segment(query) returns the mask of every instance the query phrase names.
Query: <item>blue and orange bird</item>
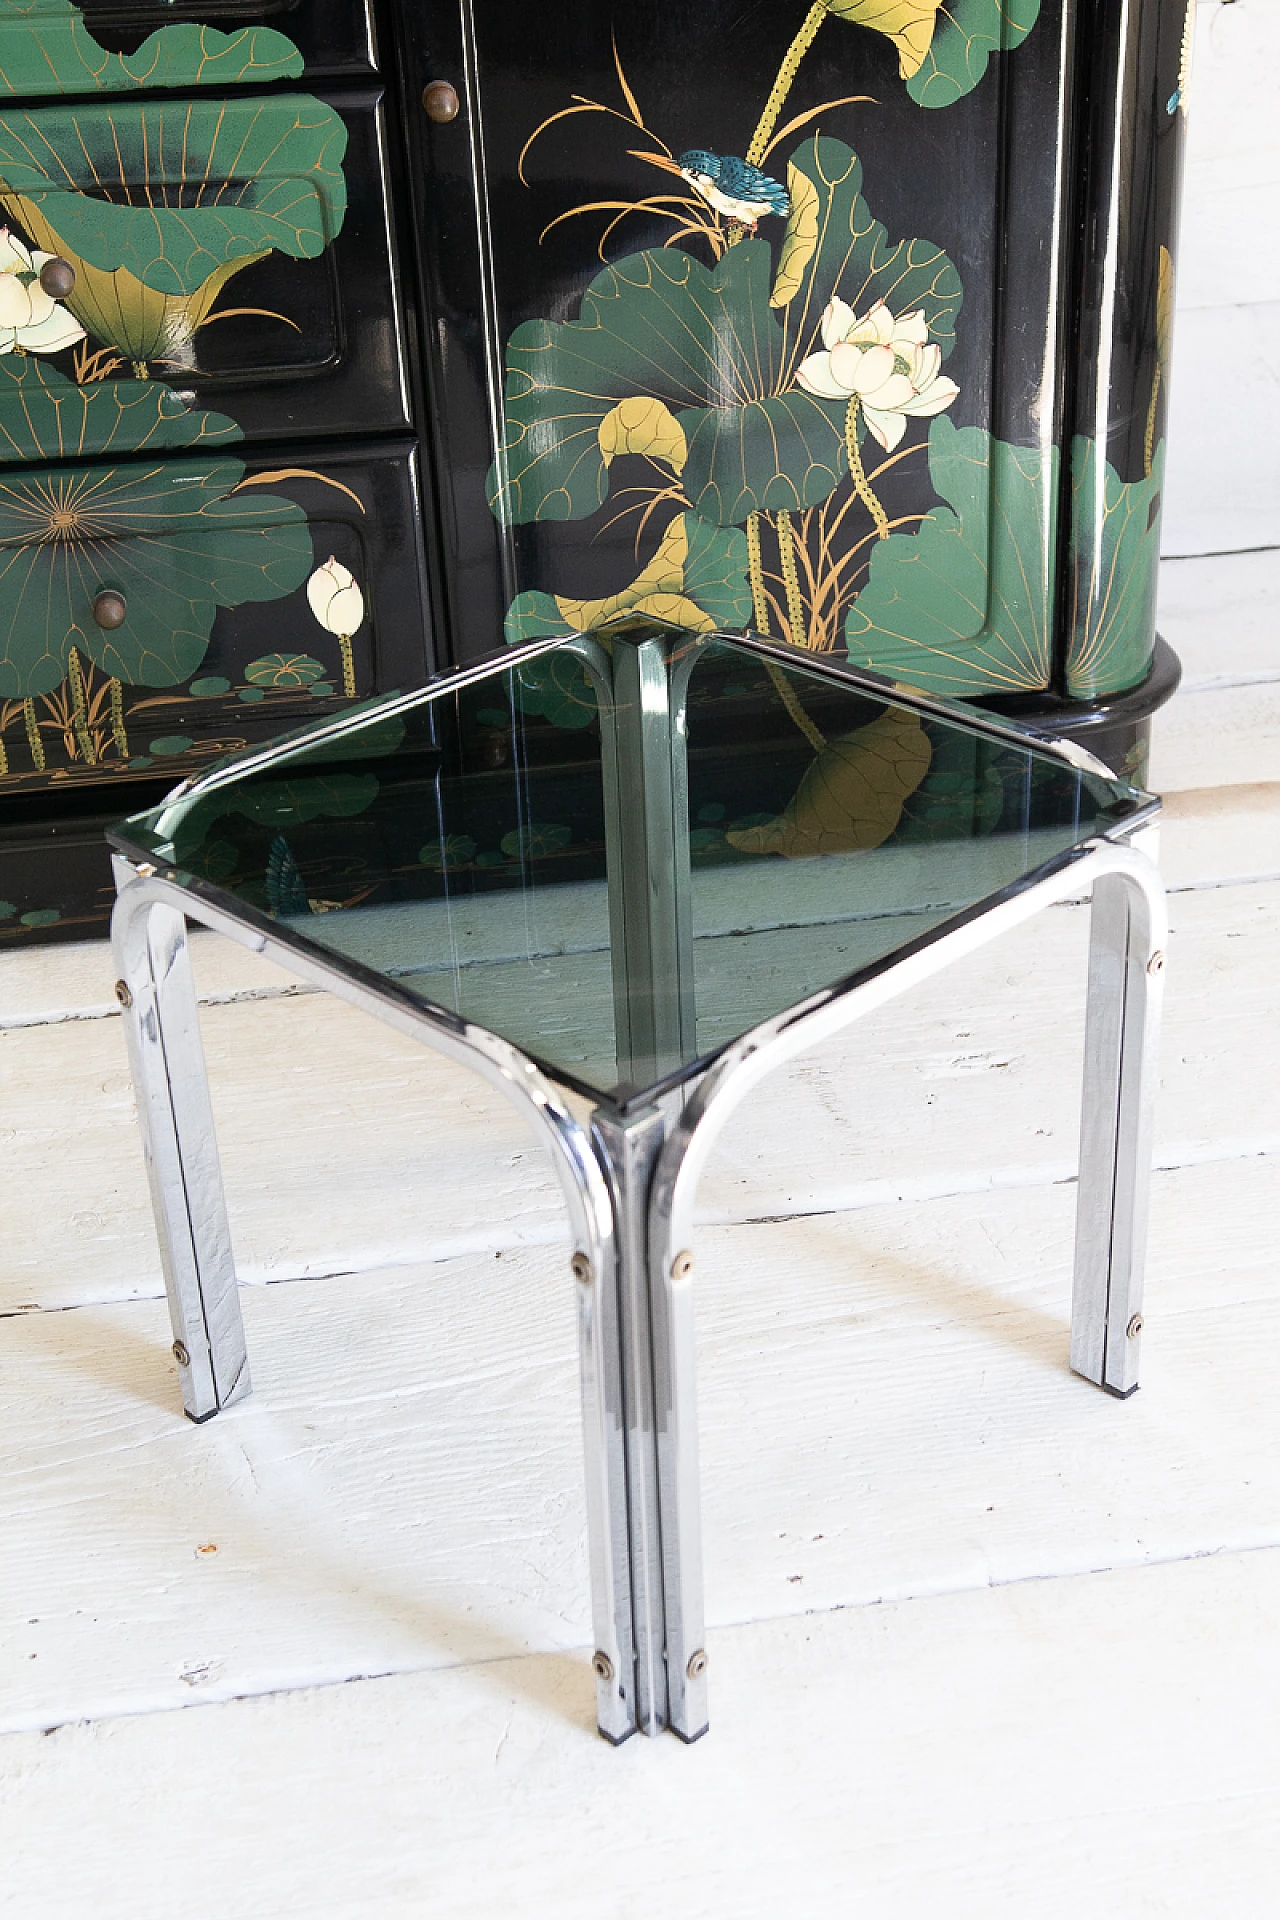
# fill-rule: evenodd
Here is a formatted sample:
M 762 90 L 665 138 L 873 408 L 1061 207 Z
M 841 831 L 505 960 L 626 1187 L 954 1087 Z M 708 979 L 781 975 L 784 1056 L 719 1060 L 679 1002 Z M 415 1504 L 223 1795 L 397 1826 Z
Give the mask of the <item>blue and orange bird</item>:
M 790 198 L 785 187 L 752 164 L 738 157 L 717 155 L 705 150 L 690 150 L 680 155 L 678 165 L 681 175 L 706 202 L 726 219 L 754 233 L 758 220 L 765 215 L 787 216 L 790 210 Z

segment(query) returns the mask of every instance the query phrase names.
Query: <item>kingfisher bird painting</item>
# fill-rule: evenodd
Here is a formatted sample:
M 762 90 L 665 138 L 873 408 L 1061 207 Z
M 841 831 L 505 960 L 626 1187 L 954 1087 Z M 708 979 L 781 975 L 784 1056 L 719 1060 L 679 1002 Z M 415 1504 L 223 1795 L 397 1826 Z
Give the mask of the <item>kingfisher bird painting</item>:
M 680 174 L 709 205 L 724 218 L 754 234 L 759 219 L 767 215 L 787 216 L 790 211 L 790 197 L 786 188 L 753 164 L 734 156 L 721 156 L 706 150 L 694 149 L 680 154 L 678 162 Z

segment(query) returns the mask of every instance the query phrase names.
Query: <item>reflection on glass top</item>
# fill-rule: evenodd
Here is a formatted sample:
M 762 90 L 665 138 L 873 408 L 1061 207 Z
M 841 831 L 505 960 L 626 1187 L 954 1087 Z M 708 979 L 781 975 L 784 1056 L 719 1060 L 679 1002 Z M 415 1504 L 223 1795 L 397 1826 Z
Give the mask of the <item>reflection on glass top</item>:
M 112 836 L 128 850 L 218 891 L 319 946 L 393 979 L 410 994 L 498 1032 L 567 1083 L 615 1103 L 691 1070 L 754 1025 L 868 968 L 1085 840 L 1130 822 L 1147 801 L 1132 788 L 947 707 L 896 699 L 835 669 L 726 638 L 650 633 L 572 642 L 443 682 L 226 763 Z

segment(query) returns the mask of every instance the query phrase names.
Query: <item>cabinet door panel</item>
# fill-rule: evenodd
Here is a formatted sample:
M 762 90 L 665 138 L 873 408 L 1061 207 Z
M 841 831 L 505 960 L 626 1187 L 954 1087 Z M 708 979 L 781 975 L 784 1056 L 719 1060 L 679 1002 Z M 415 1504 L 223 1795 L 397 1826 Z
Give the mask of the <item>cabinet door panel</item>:
M 70 345 L 15 327 L 9 341 L 78 384 L 162 379 L 199 407 L 229 413 L 248 439 L 407 430 L 410 423 L 386 193 L 385 136 L 381 91 L 367 90 L 335 101 L 295 93 L 252 99 L 96 104 L 0 114 L 0 203 L 14 230 L 3 265 L 23 270 L 20 248 L 60 256 L 75 272 L 61 303 Z M 21 395 L 5 391 L 23 370 L 12 358 L 0 387 L 0 430 L 8 408 L 22 427 Z M 80 452 L 95 453 L 94 431 L 120 432 L 99 402 Z M 13 458 L 11 437 L 0 458 Z
M 947 691 L 976 694 L 1041 688 L 1050 681 L 1061 403 L 1062 180 L 1069 105 L 1061 77 L 1062 3 L 974 8 L 992 27 L 965 40 L 948 9 L 832 6 L 826 14 L 764 4 L 566 3 L 529 31 L 518 0 L 493 0 L 483 8 L 405 13 L 412 46 L 405 100 L 422 159 L 409 170 L 417 189 L 440 486 L 458 558 L 452 614 L 460 652 L 566 625 L 597 626 L 634 608 L 692 624 L 750 625 Z M 925 596 L 904 633 L 892 630 L 902 586 L 936 575 L 939 557 L 917 564 L 915 536 L 932 510 L 943 514 L 919 536 L 961 554 L 960 589 Z M 412 112 L 416 90 L 437 76 L 459 87 L 465 113 L 441 127 Z M 882 386 L 850 369 L 883 321 Z M 844 387 L 826 357 L 833 345 L 847 345 Z M 870 619 L 852 614 L 871 582 Z
M 158 4 L 144 0 L 97 0 L 77 8 L 70 0 L 11 0 L 0 11 L 0 94 L 11 99 L 164 89 L 210 88 L 298 79 L 358 78 L 376 71 L 377 55 L 369 0 L 233 0 L 198 0 Z
M 411 446 L 351 443 L 325 449 L 312 464 L 179 459 L 13 472 L 0 481 L 0 796 L 83 790 L 94 808 L 108 804 L 97 790 L 109 782 L 119 814 L 131 809 L 131 783 L 181 777 L 212 758 L 362 696 L 422 681 L 434 663 L 425 617 L 415 453 Z

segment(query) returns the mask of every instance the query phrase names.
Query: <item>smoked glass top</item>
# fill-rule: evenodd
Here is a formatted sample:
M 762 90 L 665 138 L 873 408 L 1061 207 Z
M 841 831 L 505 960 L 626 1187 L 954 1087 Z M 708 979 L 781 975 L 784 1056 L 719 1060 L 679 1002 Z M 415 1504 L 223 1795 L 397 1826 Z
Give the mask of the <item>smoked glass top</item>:
M 504 1035 L 560 1080 L 617 1105 L 695 1070 L 741 1033 L 818 991 L 850 980 L 1091 837 L 1122 829 L 1150 804 L 1144 794 L 963 710 L 893 696 L 838 669 L 719 636 L 650 633 L 574 642 L 454 676 L 226 762 L 111 836 L 126 851 L 270 919 L 324 951 L 360 962 L 416 997 Z

